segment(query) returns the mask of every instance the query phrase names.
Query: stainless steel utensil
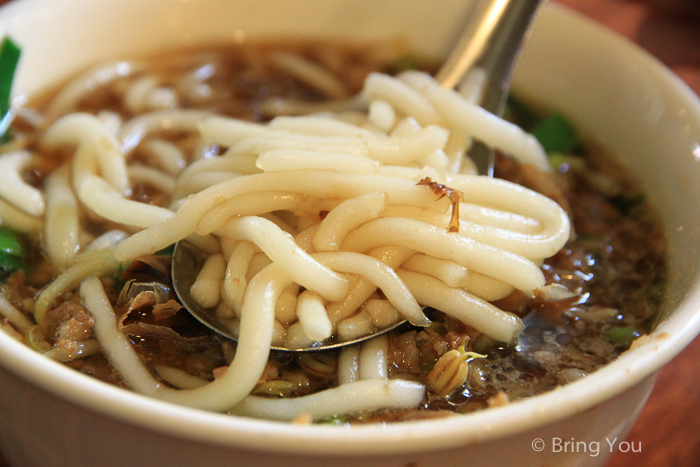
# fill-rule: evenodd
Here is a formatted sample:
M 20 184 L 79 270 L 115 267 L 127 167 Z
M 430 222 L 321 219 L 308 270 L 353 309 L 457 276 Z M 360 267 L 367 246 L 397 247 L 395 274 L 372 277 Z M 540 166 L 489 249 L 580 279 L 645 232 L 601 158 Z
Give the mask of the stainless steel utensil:
M 477 67 L 486 73 L 481 105 L 494 114 L 502 115 L 510 86 L 512 75 L 524 43 L 529 35 L 530 27 L 543 0 L 479 0 L 469 18 L 464 31 L 456 46 L 436 75 L 436 79 L 443 87 L 450 88 L 456 87 L 465 76 Z M 235 336 L 225 322 L 207 310 L 200 307 L 191 299 L 189 291 L 203 263 L 203 257 L 197 250 L 186 242 L 179 242 L 174 249 L 172 260 L 172 280 L 175 291 L 184 307 L 201 322 L 225 337 L 236 340 Z M 296 352 L 326 350 L 355 344 L 387 332 L 406 323 L 405 319 L 395 325 L 351 341 L 338 342 L 331 340 L 306 349 L 289 349 L 282 347 L 272 347 L 273 350 L 292 351 Z M 493 150 L 475 142 L 469 154 L 475 162 L 480 173 L 493 176 Z

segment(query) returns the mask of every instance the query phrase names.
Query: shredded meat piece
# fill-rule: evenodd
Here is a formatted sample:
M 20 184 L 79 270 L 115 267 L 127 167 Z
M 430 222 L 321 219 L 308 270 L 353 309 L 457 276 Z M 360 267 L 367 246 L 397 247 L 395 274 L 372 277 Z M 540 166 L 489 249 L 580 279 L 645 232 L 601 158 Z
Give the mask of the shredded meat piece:
M 427 368 L 431 367 L 442 356 L 451 350 L 458 349 L 461 345 L 467 350 L 469 345 L 480 333 L 472 328 L 467 326 L 460 322 L 449 320 L 441 313 L 435 312 L 432 325 L 419 331 L 415 330 L 399 334 L 389 334 L 389 365 L 391 373 L 395 376 L 405 379 L 412 379 L 416 376 L 424 375 Z
M 459 232 L 459 205 L 460 201 L 464 201 L 464 197 L 462 192 L 456 189 L 450 188 L 445 185 L 432 181 L 431 177 L 426 177 L 418 182 L 417 185 L 429 186 L 436 196 L 438 200 L 447 197 L 450 199 L 452 206 L 452 213 L 450 222 L 448 228 L 449 232 Z
M 55 307 L 47 311 L 45 318 L 45 323 L 42 327 L 42 331 L 48 342 L 54 344 L 63 339 L 79 341 L 92 337 L 92 329 L 94 326 L 94 320 L 81 303 L 78 295 L 66 295 L 65 300 Z
M 412 331 L 398 335 L 391 335 L 390 358 L 397 372 L 419 373 L 421 369 L 420 353 L 418 349 L 416 339 L 417 331 Z
M 33 297 L 37 292 L 37 288 L 32 286 L 27 283 L 27 277 L 25 272 L 21 270 L 9 276 L 5 282 L 3 289 L 5 296 L 15 307 L 29 316 L 30 316 L 33 311 Z M 29 310 L 27 305 L 32 306 Z

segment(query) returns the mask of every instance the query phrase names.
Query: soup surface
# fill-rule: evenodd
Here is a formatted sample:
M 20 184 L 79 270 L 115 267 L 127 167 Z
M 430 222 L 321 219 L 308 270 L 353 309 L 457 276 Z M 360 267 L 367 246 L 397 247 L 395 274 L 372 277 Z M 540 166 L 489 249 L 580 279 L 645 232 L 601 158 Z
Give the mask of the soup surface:
M 419 404 L 313 417 L 297 416 L 297 421 L 340 423 L 399 421 L 470 412 L 529 397 L 582 378 L 619 356 L 636 338 L 652 329 L 663 290 L 665 236 L 641 189 L 634 184 L 610 155 L 593 143 L 582 141 L 560 114 L 538 115 L 517 101 L 511 101 L 505 117 L 539 137 L 555 170 L 546 172 L 498 150 L 495 176 L 542 194 L 558 203 L 571 220 L 571 233 L 565 246 L 540 264 L 547 285 L 530 294 L 516 289 L 488 302 L 522 322 L 522 330 L 512 342 L 502 342 L 440 310 L 426 309 L 429 326 L 403 325 L 385 338 L 386 373 L 377 377 L 420 383 L 426 390 Z M 280 115 L 336 112 L 350 123 L 368 107 L 352 97 L 362 90 L 367 75 L 373 72 L 393 74 L 412 68 L 432 69 L 392 46 L 355 48 L 334 44 L 250 45 L 237 48 L 188 52 L 172 56 L 108 63 L 83 74 L 32 108 L 19 109 L 12 130 L 13 140 L 2 148 L 3 156 L 27 150 L 21 173 L 24 183 L 45 193 L 48 214 L 57 215 L 49 194 L 62 192 L 57 186 L 81 176 L 74 168 L 69 177 L 53 177 L 79 156 L 75 144 L 46 144 L 45 131 L 65 114 L 88 113 L 119 138 L 130 181 L 124 199 L 175 210 L 172 204 L 206 188 L 233 179 L 232 169 L 202 171 L 197 178 L 186 171 L 197 162 L 224 158 L 228 145 L 208 142 L 196 131 L 198 122 L 213 114 L 261 123 Z M 42 227 L 11 227 L 3 233 L 20 246 L 5 264 L 4 296 L 30 323 L 23 327 L 10 319 L 5 329 L 37 350 L 80 371 L 121 387 L 134 387 L 113 365 L 95 329 L 95 319 L 78 290 L 81 277 L 69 283 L 39 312 L 43 293 L 84 257 L 100 249 L 87 247 L 98 238 L 113 238 L 113 244 L 144 227 L 106 220 L 73 198 L 78 210 L 70 251 L 50 246 L 51 234 Z M 170 248 L 117 263 L 99 258 L 95 269 L 115 313 L 119 331 L 126 336 L 153 378 L 165 386 L 192 389 L 220 378 L 237 353 L 237 345 L 201 325 L 177 304 L 170 278 Z M 272 352 L 250 394 L 266 398 L 299 398 L 343 385 L 343 357 L 338 350 L 314 353 Z M 272 221 L 298 236 L 307 227 L 292 215 L 296 207 L 274 209 Z M 381 289 L 362 302 L 362 310 L 387 305 L 387 295 Z M 247 281 L 269 263 L 252 248 Z M 465 362 L 463 375 L 450 378 L 449 351 Z M 339 203 L 315 204 L 315 222 L 321 222 Z M 209 306 L 236 321 L 235 313 L 218 302 Z M 278 318 L 283 334 L 292 327 Z M 417 172 L 425 161 L 414 162 Z

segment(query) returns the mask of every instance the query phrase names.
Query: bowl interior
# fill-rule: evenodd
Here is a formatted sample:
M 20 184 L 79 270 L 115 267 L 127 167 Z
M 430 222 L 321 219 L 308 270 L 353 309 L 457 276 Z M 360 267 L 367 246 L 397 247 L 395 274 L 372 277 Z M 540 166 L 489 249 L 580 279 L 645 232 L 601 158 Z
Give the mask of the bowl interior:
M 700 294 L 697 289 L 699 264 L 700 222 L 694 208 L 700 203 L 700 168 L 693 154 L 700 138 L 700 102 L 681 82 L 653 59 L 612 34 L 553 4 L 543 13 L 516 76 L 515 92 L 548 108 L 563 109 L 584 133 L 594 136 L 621 158 L 644 186 L 661 213 L 668 232 L 671 249 L 666 311 L 675 310 L 655 334 L 669 336 L 631 351 L 616 362 L 582 381 L 550 394 L 503 409 L 489 411 L 441 425 L 429 422 L 388 427 L 379 434 L 371 430 L 354 430 L 335 443 L 334 449 L 355 450 L 358 441 L 379 446 L 389 437 L 405 436 L 393 449 L 414 449 L 433 445 L 438 436 L 441 443 L 458 443 L 519 430 L 529 425 L 551 421 L 600 402 L 637 383 L 667 362 L 697 334 Z M 418 53 L 434 57 L 443 57 L 458 34 L 471 3 L 458 0 L 442 0 L 438 9 L 433 2 L 414 0 L 358 0 L 289 2 L 282 0 L 191 1 L 161 0 L 126 0 L 109 2 L 30 0 L 12 4 L 0 11 L 0 28 L 14 37 L 24 50 L 14 93 L 17 103 L 86 67 L 106 58 L 127 57 L 177 46 L 294 36 L 371 41 L 401 37 Z M 6 336 L 0 334 L 0 363 L 41 387 L 93 409 L 156 429 L 228 443 L 235 432 L 239 442 L 266 445 L 272 433 L 279 437 L 273 442 L 291 449 L 300 436 L 324 437 L 323 427 L 289 428 L 285 425 L 239 419 L 174 407 L 106 386 L 39 357 Z M 191 429 L 178 427 L 186 419 Z M 192 426 L 203 431 L 194 435 Z

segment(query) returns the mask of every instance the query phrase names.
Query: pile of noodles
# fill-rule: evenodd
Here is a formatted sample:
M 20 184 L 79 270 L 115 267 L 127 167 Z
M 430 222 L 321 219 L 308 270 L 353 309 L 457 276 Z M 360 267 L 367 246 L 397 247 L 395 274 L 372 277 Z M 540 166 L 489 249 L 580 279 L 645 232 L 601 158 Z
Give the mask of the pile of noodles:
M 396 77 L 371 73 L 355 103 L 356 110 L 276 117 L 267 124 L 251 123 L 193 110 L 152 111 L 114 127 L 108 120 L 82 112 L 59 116 L 74 101 L 81 82 L 61 93 L 46 113 L 53 121 L 40 138 L 40 149 L 75 148 L 72 157 L 49 175 L 40 191 L 25 182 L 20 174 L 33 155 L 23 150 L 0 156 L 0 216 L 5 224 L 24 232 L 42 231 L 46 252 L 61 273 L 36 297 L 35 320 L 40 325 L 54 302 L 62 293 L 78 289 L 83 303 L 95 321 L 94 333 L 104 354 L 133 390 L 162 400 L 204 409 L 288 420 L 306 412 L 313 418 L 386 407 L 414 407 L 424 399 L 425 387 L 419 383 L 387 378 L 388 340 L 382 336 L 342 351 L 339 360 L 339 386 L 304 397 L 277 400 L 250 396 L 267 363 L 271 345 L 303 348 L 337 333 L 341 341 L 379 329 L 405 318 L 418 327 L 430 324 L 420 307 L 432 306 L 501 342 L 513 342 L 523 326 L 521 319 L 490 304 L 517 289 L 530 296 L 545 283 L 539 264 L 566 244 L 570 228 L 566 213 L 552 200 L 516 184 L 473 174 L 466 152 L 473 138 L 544 170 L 549 170 L 545 153 L 536 140 L 517 127 L 481 109 L 462 93 L 441 88 L 428 74 L 407 71 Z M 99 279 L 115 272 L 121 262 L 151 254 L 185 238 L 210 254 L 191 292 L 194 299 L 227 322 L 239 336 L 235 357 L 224 374 L 210 383 L 175 369 L 164 368 L 160 376 L 179 389 L 163 384 L 151 374 L 117 325 L 115 314 Z M 204 143 L 226 148 L 222 156 L 187 161 L 171 142 L 155 137 L 164 130 L 198 133 Z M 164 208 L 128 199 L 133 182 L 149 183 L 170 195 L 170 206 Z M 81 243 L 81 217 L 86 215 L 122 226 L 85 245 Z M 125 95 L 132 108 L 155 86 L 146 78 L 136 81 Z M 129 154 L 140 144 L 157 162 L 150 166 L 130 163 Z M 20 330 L 34 324 L 3 302 L 3 314 Z M 462 194 L 461 202 L 435 196 L 436 186 Z

